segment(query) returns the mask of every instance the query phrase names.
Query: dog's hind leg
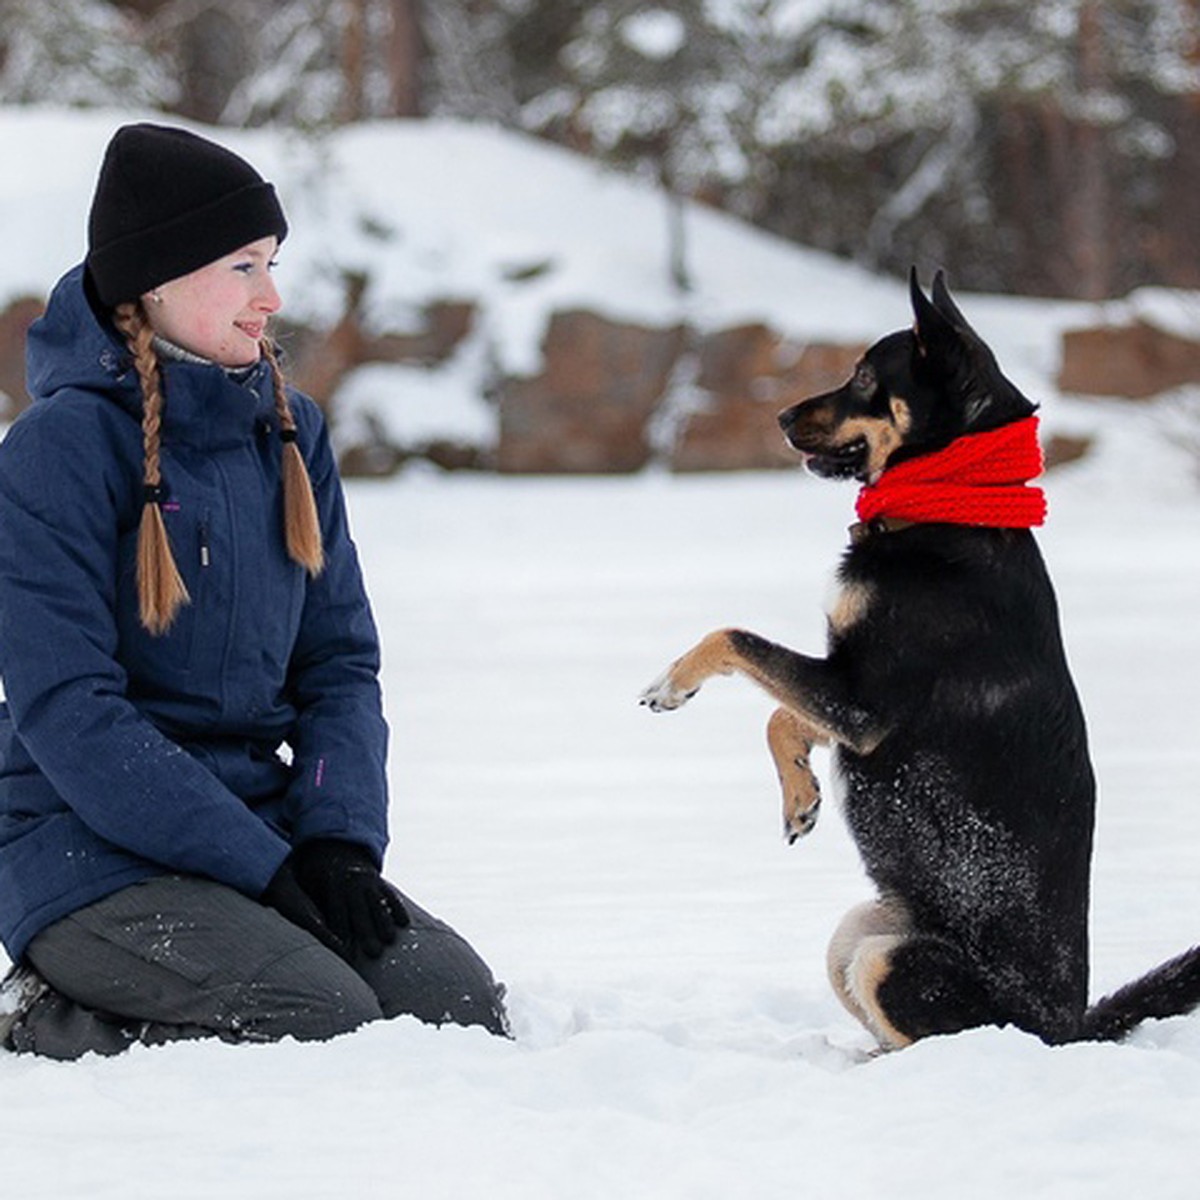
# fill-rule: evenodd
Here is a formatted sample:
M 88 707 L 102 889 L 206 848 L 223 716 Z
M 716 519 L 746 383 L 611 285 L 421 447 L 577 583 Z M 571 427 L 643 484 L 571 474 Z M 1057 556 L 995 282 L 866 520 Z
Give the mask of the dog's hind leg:
M 827 963 L 831 981 L 844 1006 L 865 1025 L 885 1049 L 897 1049 L 925 1036 L 950 1033 L 1002 1021 L 980 980 L 979 974 L 959 948 L 944 938 L 921 934 L 912 928 L 909 916 L 901 901 L 889 898 L 860 905 L 847 914 L 835 932 L 828 951 Z
M 879 978 L 874 994 L 878 1010 L 892 1027 L 901 1031 L 911 1040 L 939 1034 L 949 1034 L 984 1025 L 1008 1023 L 985 990 L 979 973 L 957 946 L 941 938 L 930 936 L 911 937 L 889 954 L 886 972 Z
M 821 800 L 819 783 L 812 771 L 809 758 L 813 745 L 823 740 L 819 732 L 791 709 L 780 707 L 774 711 L 767 727 L 767 740 L 780 780 L 783 804 L 784 835 L 789 845 L 810 832 L 816 824 Z
M 893 1049 L 908 1044 L 911 1038 L 893 1027 L 878 1007 L 875 996 L 879 981 L 885 975 L 888 956 L 908 939 L 912 930 L 911 918 L 903 904 L 893 897 L 861 903 L 849 911 L 836 928 L 828 948 L 826 961 L 828 976 L 836 994 L 844 1007 L 870 1031 L 885 1048 Z

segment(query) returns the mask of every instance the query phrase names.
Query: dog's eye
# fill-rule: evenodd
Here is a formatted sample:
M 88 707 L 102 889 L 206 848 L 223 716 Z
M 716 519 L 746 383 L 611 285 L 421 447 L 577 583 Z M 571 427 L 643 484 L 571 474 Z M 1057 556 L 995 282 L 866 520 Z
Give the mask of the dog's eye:
M 877 380 L 873 368 L 867 362 L 863 362 L 858 365 L 852 382 L 855 389 L 861 393 L 867 398 L 871 398 L 877 389 Z

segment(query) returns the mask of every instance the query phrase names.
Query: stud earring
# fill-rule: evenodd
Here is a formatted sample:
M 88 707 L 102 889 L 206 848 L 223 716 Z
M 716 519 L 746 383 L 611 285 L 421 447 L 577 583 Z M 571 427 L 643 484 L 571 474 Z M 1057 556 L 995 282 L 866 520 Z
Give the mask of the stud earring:
M 152 291 L 150 294 L 151 300 L 156 304 L 161 305 L 163 302 L 163 297 L 156 291 Z

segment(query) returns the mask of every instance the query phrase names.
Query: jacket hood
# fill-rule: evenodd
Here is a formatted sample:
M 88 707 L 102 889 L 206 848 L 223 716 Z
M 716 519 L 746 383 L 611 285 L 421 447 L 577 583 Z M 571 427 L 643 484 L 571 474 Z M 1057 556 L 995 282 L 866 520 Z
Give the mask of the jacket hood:
M 26 355 L 27 388 L 35 403 L 48 400 L 63 390 L 86 390 L 106 395 L 140 422 L 142 414 L 141 384 L 123 339 L 107 317 L 99 315 L 88 295 L 82 263 L 67 273 L 53 289 L 45 313 L 31 325 L 27 338 Z M 200 448 L 217 448 L 246 436 L 263 420 L 274 425 L 274 403 L 269 369 L 264 361 L 237 382 L 218 364 L 162 362 L 165 380 L 164 430 Z
M 140 416 L 140 389 L 128 353 L 119 334 L 109 321 L 98 316 L 89 302 L 83 285 L 84 269 L 81 263 L 67 273 L 53 289 L 45 312 L 29 329 L 26 347 L 26 373 L 28 389 L 33 400 L 41 400 L 64 388 L 72 387 L 104 391 L 114 395 L 136 415 Z

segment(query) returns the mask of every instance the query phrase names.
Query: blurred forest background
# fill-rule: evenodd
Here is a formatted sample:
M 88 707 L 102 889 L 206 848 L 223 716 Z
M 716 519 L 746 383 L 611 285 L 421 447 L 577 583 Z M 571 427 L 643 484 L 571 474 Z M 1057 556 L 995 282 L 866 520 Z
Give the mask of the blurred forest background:
M 1146 284 L 1200 288 L 1200 0 L 675 0 L 671 4 L 607 0 L 0 0 L 0 105 L 39 103 L 146 108 L 218 125 L 322 127 L 386 117 L 448 116 L 483 119 L 560 143 L 660 181 L 674 197 L 702 200 L 784 237 L 892 274 L 903 274 L 913 256 L 952 263 L 963 289 L 1097 300 Z

